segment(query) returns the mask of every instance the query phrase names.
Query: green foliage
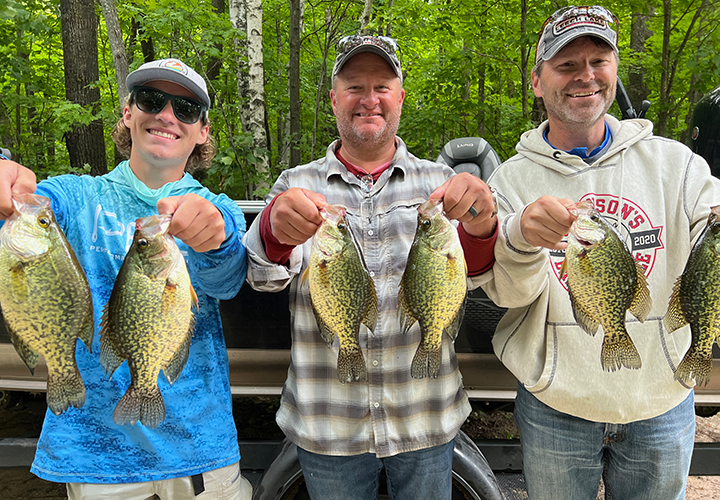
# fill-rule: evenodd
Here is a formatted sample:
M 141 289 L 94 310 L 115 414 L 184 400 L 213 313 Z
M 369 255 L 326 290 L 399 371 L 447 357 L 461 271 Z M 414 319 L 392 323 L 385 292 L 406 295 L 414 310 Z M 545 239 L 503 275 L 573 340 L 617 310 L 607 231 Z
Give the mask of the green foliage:
M 519 0 L 449 0 L 393 0 L 374 0 L 370 32 L 391 35 L 398 41 L 405 77 L 406 96 L 399 133 L 416 156 L 434 160 L 445 143 L 456 137 L 483 135 L 503 159 L 511 157 L 520 134 L 533 126 L 525 109 L 532 109 L 533 97 L 529 82 L 526 89 L 527 101 L 523 102 L 522 73 L 529 79 L 538 32 L 545 18 L 563 3 L 547 0 L 527 3 L 526 32 L 521 33 Z M 201 180 L 212 189 L 239 198 L 262 195 L 288 162 L 288 121 L 289 1 L 267 0 L 263 3 L 263 45 L 268 149 L 255 149 L 250 133 L 242 128 L 240 110 L 248 105 L 248 96 L 237 94 L 238 61 L 245 62 L 235 40 L 246 35 L 233 29 L 227 12 L 215 12 L 211 0 L 115 0 L 131 71 L 144 62 L 141 43 L 151 44 L 156 58 L 178 57 L 207 77 L 216 63 L 221 66 L 208 85 L 214 103 L 209 115 L 219 153 Z M 106 130 L 107 157 L 114 166 L 114 147 L 109 137 L 119 115 L 114 65 L 102 12 L 99 8 L 99 111 L 74 105 L 65 99 L 59 0 L 4 0 L 0 4 L 0 116 L 0 144 L 42 177 L 67 172 L 69 163 L 63 136 L 73 126 L 101 117 Z M 641 0 L 605 4 L 620 18 L 621 76 L 625 82 L 631 65 L 644 68 L 653 106 L 647 118 L 657 121 L 661 112 L 668 116 L 666 135 L 680 139 L 686 128 L 685 121 L 697 96 L 717 87 L 720 79 L 720 15 L 710 2 L 674 1 L 669 46 L 672 85 L 661 99 L 663 24 L 662 4 Z M 338 136 L 328 95 L 336 42 L 344 35 L 358 33 L 363 3 L 357 0 L 305 0 L 300 65 L 301 133 L 299 142 L 302 163 L 323 155 L 328 144 Z M 635 55 L 628 49 L 633 13 L 652 11 L 648 28 L 654 31 L 643 52 Z M 521 67 L 521 53 L 529 54 L 528 68 Z M 269 158 L 269 170 L 260 172 L 263 157 Z M 707 7 L 696 22 L 692 19 L 700 6 Z

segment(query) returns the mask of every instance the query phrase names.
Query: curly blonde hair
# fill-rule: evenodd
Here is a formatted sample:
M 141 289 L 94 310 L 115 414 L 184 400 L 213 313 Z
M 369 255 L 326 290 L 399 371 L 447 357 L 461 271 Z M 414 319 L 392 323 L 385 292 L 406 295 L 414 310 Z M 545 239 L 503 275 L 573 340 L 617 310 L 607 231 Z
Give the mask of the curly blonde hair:
M 211 162 L 217 151 L 215 140 L 209 131 L 206 141 L 202 144 L 197 144 L 188 159 L 185 166 L 185 171 L 190 173 L 211 167 Z M 121 117 L 116 124 L 114 129 L 111 134 L 112 139 L 118 150 L 124 157 L 129 159 L 132 146 L 132 140 L 130 130 L 124 123 L 123 117 Z M 133 96 L 131 93 L 125 100 L 122 108 L 133 105 Z M 207 125 L 210 123 L 206 111 L 201 116 L 202 125 Z

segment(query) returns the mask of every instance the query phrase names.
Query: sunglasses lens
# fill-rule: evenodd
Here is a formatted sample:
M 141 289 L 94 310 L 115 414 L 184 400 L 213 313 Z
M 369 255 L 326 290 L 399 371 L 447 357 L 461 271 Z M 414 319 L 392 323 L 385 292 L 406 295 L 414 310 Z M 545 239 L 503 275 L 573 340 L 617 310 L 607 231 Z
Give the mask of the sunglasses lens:
M 170 95 L 156 89 L 148 88 L 140 88 L 135 91 L 135 101 L 138 108 L 144 112 L 153 114 L 158 113 L 164 109 L 169 99 L 172 101 L 172 108 L 177 119 L 188 124 L 193 124 L 198 121 L 202 113 L 202 106 L 198 103 L 194 101 L 183 97 Z
M 201 106 L 197 103 L 191 101 L 181 97 L 175 96 L 174 98 L 173 107 L 176 117 L 181 121 L 188 124 L 193 124 L 199 120 L 201 113 Z
M 162 92 L 150 89 L 139 89 L 136 93 L 136 101 L 138 108 L 147 113 L 158 113 L 164 108 L 168 100 L 168 96 Z

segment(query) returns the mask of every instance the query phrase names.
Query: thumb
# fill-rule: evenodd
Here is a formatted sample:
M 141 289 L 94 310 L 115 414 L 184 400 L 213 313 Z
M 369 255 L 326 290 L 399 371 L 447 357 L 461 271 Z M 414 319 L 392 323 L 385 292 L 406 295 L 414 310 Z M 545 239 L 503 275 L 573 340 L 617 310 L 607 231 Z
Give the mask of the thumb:
M 308 190 L 303 190 L 303 192 L 308 199 L 319 209 L 325 208 L 328 204 L 326 198 L 321 194 Z
M 181 196 L 174 196 L 172 197 L 168 197 L 161 199 L 157 202 L 157 210 L 160 215 L 173 215 L 183 200 Z

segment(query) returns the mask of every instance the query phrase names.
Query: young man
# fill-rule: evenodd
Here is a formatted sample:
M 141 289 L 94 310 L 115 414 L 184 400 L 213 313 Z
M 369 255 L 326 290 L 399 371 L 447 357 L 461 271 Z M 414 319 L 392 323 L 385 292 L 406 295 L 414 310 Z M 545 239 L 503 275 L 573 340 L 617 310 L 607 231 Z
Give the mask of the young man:
M 674 380 L 674 372 L 690 343 L 688 327 L 669 334 L 662 323 L 674 282 L 682 272 L 694 238 L 703 228 L 712 207 L 720 201 L 720 182 L 711 176 L 706 162 L 680 143 L 653 135 L 651 122 L 640 119 L 622 121 L 606 114 L 615 96 L 618 61 L 616 17 L 603 7 L 569 7 L 553 13 L 540 34 L 531 82 L 536 96 L 543 97 L 549 120 L 521 136 L 516 155 L 498 168 L 488 182 L 498 190 L 500 226 L 493 272 L 483 288 L 498 305 L 510 308 L 498 326 L 493 342 L 497 356 L 519 379 L 515 413 L 523 445 L 524 471 L 530 499 L 595 499 L 602 474 L 607 497 L 627 499 L 683 499 L 693 446 L 695 424 L 692 388 Z M 643 324 L 628 315 L 625 325 L 641 356 L 642 368 L 604 371 L 599 360 L 604 335 L 589 336 L 575 321 L 567 289 L 560 274 L 566 235 L 575 219 L 567 207 L 584 199 L 592 199 L 600 214 L 616 225 L 636 259 L 645 270 L 653 307 Z
M 365 499 L 377 496 L 380 471 L 385 468 L 392 499 L 451 499 L 453 440 L 470 410 L 450 338 L 442 339 L 443 360 L 438 378 L 411 379 L 410 366 L 421 336 L 417 325 L 407 334 L 402 333 L 398 315 L 398 289 L 417 224 L 417 207 L 429 198 L 442 198 L 447 217 L 458 220 L 470 273 L 480 273 L 491 266 L 496 223 L 492 193 L 481 180 L 466 173 L 455 176 L 449 167 L 414 157 L 396 134 L 405 94 L 395 41 L 387 37 L 351 36 L 339 41 L 330 96 L 341 139 L 328 146 L 326 157 L 283 172 L 271 190 L 269 205 L 253 224 L 244 239 L 249 258 L 248 281 L 257 290 L 276 291 L 291 285 L 293 358 L 276 422 L 296 446 L 310 496 L 315 500 Z M 373 333 L 361 326 L 360 343 L 367 365 L 367 381 L 339 383 L 336 370 L 338 350 L 325 345 L 312 310 L 308 288 L 295 279 L 309 263 L 312 236 L 322 221 L 319 210 L 329 204 L 339 204 L 347 209 L 347 219 L 358 240 L 378 294 L 379 318 Z
M 4 220 L 12 213 L 11 193 L 34 193 L 50 198 L 56 216 L 89 280 L 93 298 L 95 326 L 92 354 L 78 341 L 77 363 L 88 392 L 82 408 L 71 408 L 57 417 L 48 410 L 31 472 L 48 481 L 66 482 L 69 499 L 144 499 L 157 495 L 164 500 L 204 498 L 250 499 L 250 486 L 240 475 L 237 439 L 232 413 L 227 357 L 217 300 L 235 297 L 244 281 L 247 267 L 245 250 L 240 242 L 245 230 L 245 218 L 234 202 L 223 195 L 214 195 L 185 172 L 193 168 L 206 168 L 215 151 L 210 138 L 207 113 L 210 103 L 204 79 L 179 60 L 165 59 L 144 64 L 126 78 L 131 93 L 112 137 L 121 151 L 130 157 L 104 177 L 64 175 L 45 180 L 36 185 L 33 172 L 13 162 L 0 160 L 0 214 Z M 169 230 L 187 258 L 188 269 L 199 301 L 189 358 L 180 376 L 171 387 L 163 376 L 157 378 L 166 408 L 166 418 L 155 430 L 141 425 L 118 425 L 113 422 L 113 411 L 131 381 L 127 363 L 120 366 L 110 379 L 100 366 L 100 320 L 120 267 L 131 242 L 136 219 L 158 213 L 173 214 Z

